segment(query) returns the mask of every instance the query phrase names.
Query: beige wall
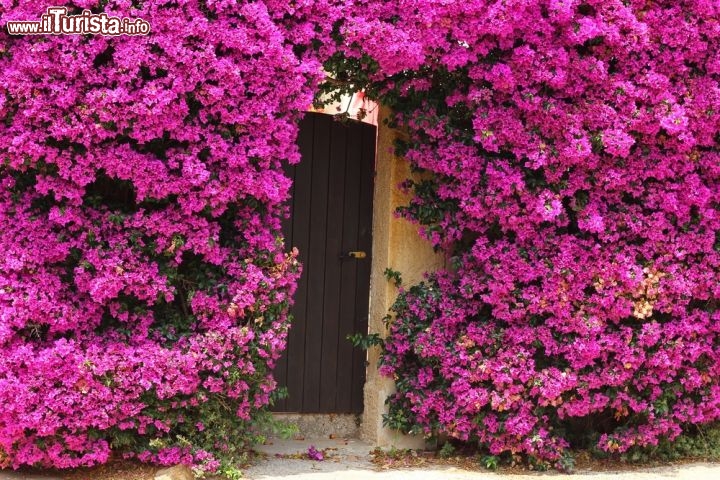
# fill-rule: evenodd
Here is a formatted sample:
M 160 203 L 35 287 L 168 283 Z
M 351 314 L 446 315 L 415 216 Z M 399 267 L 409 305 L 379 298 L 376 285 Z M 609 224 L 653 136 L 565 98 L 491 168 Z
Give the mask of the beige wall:
M 394 216 L 395 207 L 407 204 L 409 198 L 396 187 L 404 180 L 412 176 L 408 163 L 392 154 L 393 141 L 401 133 L 382 124 L 389 112 L 382 106 L 379 113 L 378 139 L 373 214 L 373 247 L 370 295 L 369 332 L 385 336 L 386 332 L 383 320 L 397 295 L 396 287 L 384 277 L 384 270 L 389 267 L 401 273 L 404 284 L 411 285 L 420 281 L 424 272 L 442 267 L 444 263 L 443 257 L 434 253 L 430 244 L 418 235 L 416 225 Z M 424 439 L 401 435 L 394 431 L 382 427 L 382 414 L 386 412 L 385 400 L 394 390 L 394 382 L 377 374 L 378 348 L 373 346 L 368 355 L 369 364 L 364 394 L 364 411 L 361 432 L 363 438 L 379 446 L 395 446 L 399 448 L 421 448 L 424 443 Z

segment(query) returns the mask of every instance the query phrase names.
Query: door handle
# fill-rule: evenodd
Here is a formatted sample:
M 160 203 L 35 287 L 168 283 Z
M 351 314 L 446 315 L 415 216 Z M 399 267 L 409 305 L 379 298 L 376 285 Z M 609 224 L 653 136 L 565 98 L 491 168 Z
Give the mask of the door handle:
M 367 255 L 365 251 L 349 251 L 340 255 L 340 259 L 345 259 L 352 258 L 359 259 L 366 258 Z

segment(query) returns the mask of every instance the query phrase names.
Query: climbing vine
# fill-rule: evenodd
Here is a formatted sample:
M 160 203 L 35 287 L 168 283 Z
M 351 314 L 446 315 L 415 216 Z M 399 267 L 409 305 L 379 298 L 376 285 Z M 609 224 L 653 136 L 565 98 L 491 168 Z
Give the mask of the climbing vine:
M 409 133 L 396 151 L 431 177 L 402 186 L 416 195 L 399 213 L 412 221 L 452 265 L 401 291 L 384 347 L 382 372 L 398 379 L 387 422 L 398 428 L 479 443 L 493 455 L 522 452 L 537 462 L 562 466 L 568 447 L 588 442 L 612 453 L 674 440 L 682 431 L 720 418 L 719 352 L 720 237 L 719 194 L 720 76 L 718 6 L 714 0 L 480 0 L 460 2 L 412 1 L 181 1 L 77 0 L 62 2 L 74 14 L 83 9 L 148 20 L 152 33 L 140 36 L 60 35 L 0 36 L 0 404 L 0 466 L 43 465 L 63 468 L 105 462 L 114 451 L 161 463 L 187 462 L 215 471 L 235 462 L 276 386 L 270 371 L 285 345 L 287 313 L 299 267 L 279 235 L 290 183 L 281 171 L 282 162 L 297 162 L 297 122 L 317 92 L 326 99 L 361 90 L 394 110 L 391 124 Z M 47 6 L 37 1 L 0 1 L 0 21 L 37 19 Z
M 407 132 L 395 151 L 432 178 L 403 184 L 415 197 L 398 214 L 418 224 L 423 235 L 450 258 L 451 267 L 431 274 L 423 283 L 402 289 L 393 310 L 382 358 L 382 372 L 396 379 L 397 393 L 390 397 L 386 424 L 400 430 L 476 442 L 493 455 L 523 453 L 538 465 L 568 467 L 568 447 L 592 447 L 612 454 L 652 447 L 720 419 L 720 313 L 717 300 L 720 293 L 720 82 L 718 4 L 710 1 L 521 0 L 456 2 L 366 2 L 335 27 L 339 40 L 324 68 L 352 89 L 361 87 L 395 112 L 390 124 Z

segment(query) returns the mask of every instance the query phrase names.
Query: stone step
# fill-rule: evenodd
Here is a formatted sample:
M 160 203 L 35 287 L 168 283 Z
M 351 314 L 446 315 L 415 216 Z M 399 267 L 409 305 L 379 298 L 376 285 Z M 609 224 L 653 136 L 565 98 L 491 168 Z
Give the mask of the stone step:
M 273 413 L 274 419 L 298 426 L 298 432 L 295 438 L 316 438 L 321 439 L 344 438 L 359 438 L 360 432 L 360 416 L 352 414 L 308 414 L 286 413 Z

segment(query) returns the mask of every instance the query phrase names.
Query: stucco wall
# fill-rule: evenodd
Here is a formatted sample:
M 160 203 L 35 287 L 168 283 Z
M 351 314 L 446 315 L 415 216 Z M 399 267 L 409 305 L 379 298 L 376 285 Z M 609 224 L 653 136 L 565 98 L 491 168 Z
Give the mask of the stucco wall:
M 404 283 L 408 285 L 419 282 L 424 272 L 434 270 L 444 265 L 444 258 L 434 252 L 430 244 L 418 235 L 417 226 L 394 215 L 396 207 L 407 204 L 408 197 L 397 188 L 400 183 L 413 175 L 407 161 L 392 154 L 394 139 L 402 133 L 384 126 L 384 120 L 388 115 L 389 111 L 381 106 L 379 114 L 375 188 L 373 210 L 373 255 L 372 259 L 369 332 L 385 336 L 386 332 L 383 320 L 397 295 L 397 288 L 385 278 L 384 271 L 388 267 L 401 273 Z M 394 390 L 394 382 L 377 374 L 378 348 L 373 346 L 368 355 L 369 364 L 364 392 L 364 410 L 361 434 L 364 439 L 380 446 L 395 446 L 399 448 L 421 448 L 424 443 L 422 438 L 401 435 L 382 426 L 382 414 L 386 412 L 385 400 Z

